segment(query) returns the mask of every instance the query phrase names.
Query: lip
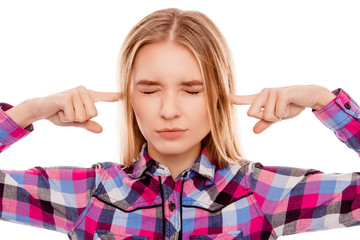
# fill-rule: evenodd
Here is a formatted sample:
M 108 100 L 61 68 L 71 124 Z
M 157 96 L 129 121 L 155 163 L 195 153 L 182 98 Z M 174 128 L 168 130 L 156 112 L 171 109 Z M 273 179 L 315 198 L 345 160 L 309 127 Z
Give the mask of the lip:
M 162 137 L 168 139 L 175 139 L 180 137 L 187 131 L 186 129 L 176 128 L 162 128 L 164 129 L 156 130 L 156 132 Z
M 166 132 L 181 131 L 185 131 L 187 130 L 183 129 L 175 127 L 176 128 L 165 128 L 158 130 L 155 131 L 157 132 Z

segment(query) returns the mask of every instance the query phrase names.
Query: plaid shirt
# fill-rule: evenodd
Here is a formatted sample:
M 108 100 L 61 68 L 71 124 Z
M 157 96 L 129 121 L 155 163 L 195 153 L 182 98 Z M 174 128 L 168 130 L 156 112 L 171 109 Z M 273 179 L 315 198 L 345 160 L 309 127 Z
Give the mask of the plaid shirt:
M 359 173 L 345 174 L 324 174 L 318 171 L 283 167 L 266 167 L 258 163 L 244 162 L 221 169 L 216 169 L 209 159 L 205 147 L 192 166 L 187 169 L 174 181 L 167 167 L 150 158 L 145 144 L 137 160 L 130 169 L 114 163 L 101 163 L 88 168 L 42 168 L 38 167 L 24 171 L 0 171 L 0 218 L 67 233 L 70 239 L 194 239 L 275 239 L 279 236 L 307 231 L 357 225 L 360 219 L 360 182 Z M 360 147 L 360 124 L 359 119 L 360 109 L 352 99 L 342 90 L 336 90 L 337 97 L 330 103 L 314 113 L 340 140 L 359 153 Z M 31 125 L 26 131 L 17 125 L 0 109 L 0 152 L 33 130 Z M 12 106 L 1 104 L 2 109 L 5 110 Z

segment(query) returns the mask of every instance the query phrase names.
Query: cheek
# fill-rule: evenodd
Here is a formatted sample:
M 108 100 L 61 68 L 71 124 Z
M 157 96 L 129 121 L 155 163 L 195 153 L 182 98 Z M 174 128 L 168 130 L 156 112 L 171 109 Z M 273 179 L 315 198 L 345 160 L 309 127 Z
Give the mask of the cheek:
M 144 136 L 145 138 L 147 130 L 152 127 L 151 126 L 153 122 L 154 116 L 154 110 L 153 106 L 150 101 L 145 98 L 138 96 L 135 93 L 132 98 L 132 107 L 135 114 L 136 121 L 140 130 Z
M 199 117 L 204 125 L 204 127 L 209 129 L 210 131 L 210 124 L 209 117 L 206 107 L 206 105 L 204 105 L 201 112 L 199 113 L 201 113 Z
M 199 99 L 196 101 L 192 101 L 185 105 L 188 113 L 188 115 L 190 115 L 192 119 L 191 121 L 195 123 L 196 122 L 200 125 L 202 129 L 207 128 L 209 128 L 210 123 L 206 105 L 204 99 Z
M 146 109 L 145 105 L 143 101 L 140 100 L 142 99 L 135 96 L 132 96 L 131 100 L 131 104 L 134 112 L 135 114 L 136 119 L 138 123 L 142 121 L 140 120 L 143 119 L 145 117 L 146 113 L 145 114 Z

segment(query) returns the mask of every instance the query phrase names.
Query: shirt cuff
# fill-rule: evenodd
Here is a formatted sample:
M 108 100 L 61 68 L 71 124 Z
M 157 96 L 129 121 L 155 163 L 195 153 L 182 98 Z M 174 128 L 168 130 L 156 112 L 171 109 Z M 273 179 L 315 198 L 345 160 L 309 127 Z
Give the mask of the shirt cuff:
M 337 131 L 343 127 L 353 119 L 359 119 L 360 113 L 360 109 L 357 103 L 343 90 L 339 88 L 332 92 L 337 96 L 324 107 L 313 112 L 318 119 L 326 126 L 332 130 Z
M 25 129 L 21 127 L 12 120 L 5 112 L 7 110 L 13 107 L 12 105 L 4 103 L 0 103 L 0 152 L 4 151 L 4 150 L 17 141 L 26 136 L 31 132 L 32 132 L 34 128 L 32 124 L 26 127 Z

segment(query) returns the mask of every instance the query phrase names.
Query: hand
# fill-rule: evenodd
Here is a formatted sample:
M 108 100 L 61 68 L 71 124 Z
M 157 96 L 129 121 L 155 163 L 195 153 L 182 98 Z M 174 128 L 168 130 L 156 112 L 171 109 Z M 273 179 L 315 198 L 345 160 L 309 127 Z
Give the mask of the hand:
M 260 133 L 273 124 L 282 120 L 292 118 L 298 115 L 307 107 L 317 110 L 321 108 L 335 98 L 335 95 L 324 87 L 313 85 L 303 85 L 301 86 L 294 86 L 278 88 L 265 88 L 258 94 L 238 96 L 234 95 L 231 98 L 232 103 L 238 105 L 251 105 L 248 111 L 248 116 L 260 119 L 255 125 L 253 129 L 254 133 Z
M 100 101 L 105 102 L 115 102 L 122 99 L 122 94 L 118 92 L 100 92 L 89 90 L 82 86 L 80 86 L 75 88 L 59 93 L 45 97 L 30 99 L 7 111 L 10 117 L 22 127 L 26 126 L 40 119 L 46 119 L 59 126 L 72 126 L 85 128 L 87 130 L 96 133 L 102 132 L 102 128 L 101 125 L 94 121 L 90 120 L 98 114 L 95 103 Z

